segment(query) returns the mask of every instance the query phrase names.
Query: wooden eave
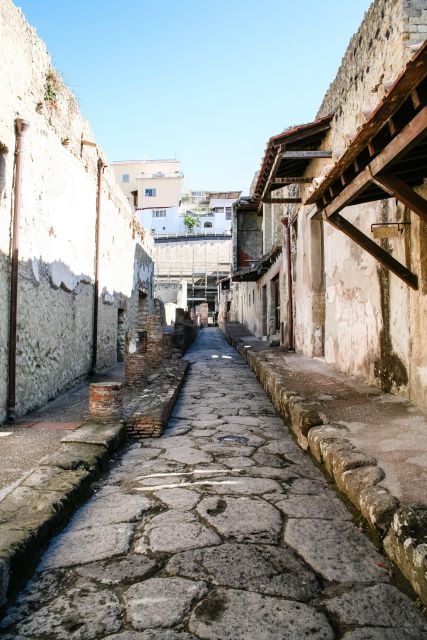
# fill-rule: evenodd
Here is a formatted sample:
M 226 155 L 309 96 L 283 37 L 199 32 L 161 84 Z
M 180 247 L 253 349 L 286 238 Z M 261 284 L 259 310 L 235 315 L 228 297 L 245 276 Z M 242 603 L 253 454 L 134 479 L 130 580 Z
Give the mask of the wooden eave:
M 286 184 L 292 184 L 291 177 L 295 178 L 295 183 L 300 182 L 303 177 L 308 165 L 312 158 L 307 157 L 303 152 L 319 152 L 319 146 L 330 127 L 332 114 L 310 123 L 294 127 L 269 139 L 254 190 L 253 202 L 260 204 L 263 198 L 274 190 L 281 188 Z M 294 156 L 301 150 L 301 157 L 285 157 L 286 152 L 294 152 Z M 275 178 L 280 180 L 275 182 Z
M 253 268 L 237 271 L 232 274 L 232 281 L 258 281 L 268 270 L 282 251 L 282 245 L 275 245 L 270 251 L 259 259 Z

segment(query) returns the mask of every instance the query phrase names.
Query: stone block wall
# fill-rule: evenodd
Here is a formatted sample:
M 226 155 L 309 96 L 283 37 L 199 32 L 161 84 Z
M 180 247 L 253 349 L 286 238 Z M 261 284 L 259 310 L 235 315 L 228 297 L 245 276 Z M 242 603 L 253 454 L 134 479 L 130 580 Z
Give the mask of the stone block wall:
M 0 39 L 2 46 L 0 77 L 2 88 L 0 121 L 0 422 L 5 418 L 7 404 L 11 221 L 16 117 L 24 118 L 29 124 L 22 154 L 22 199 L 20 229 L 20 252 L 17 325 L 17 415 L 40 405 L 86 374 L 92 362 L 96 206 L 98 156 L 107 162 L 101 148 L 81 144 L 83 139 L 96 144 L 93 133 L 81 114 L 75 98 L 54 69 L 46 47 L 10 0 L 0 0 Z M 97 367 L 101 368 L 117 362 L 117 339 L 119 312 L 127 330 L 136 323 L 139 289 L 152 292 L 152 242 L 137 222 L 110 169 L 106 167 L 102 175 L 100 230 L 98 349 Z

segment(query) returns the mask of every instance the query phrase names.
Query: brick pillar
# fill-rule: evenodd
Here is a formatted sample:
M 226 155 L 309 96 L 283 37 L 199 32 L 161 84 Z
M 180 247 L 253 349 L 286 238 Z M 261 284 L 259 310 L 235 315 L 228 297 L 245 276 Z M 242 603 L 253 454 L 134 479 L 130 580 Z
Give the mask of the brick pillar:
M 113 422 L 121 419 L 122 415 L 122 387 L 121 383 L 115 382 L 103 382 L 99 383 L 91 383 L 89 387 L 89 418 L 94 421 L 99 422 Z
M 153 314 L 147 317 L 147 332 L 148 336 L 147 349 L 147 361 L 151 367 L 155 367 L 159 365 L 163 356 L 163 334 L 161 318 L 158 314 Z
M 147 373 L 147 362 L 148 358 L 147 349 L 147 331 L 134 331 L 126 333 L 125 364 L 125 382 L 127 386 L 134 387 L 142 386 L 145 377 Z
M 173 349 L 173 342 L 174 336 L 173 332 L 169 331 L 163 331 L 163 334 L 162 339 L 163 337 L 162 346 L 162 354 L 164 359 L 169 359 L 172 357 Z

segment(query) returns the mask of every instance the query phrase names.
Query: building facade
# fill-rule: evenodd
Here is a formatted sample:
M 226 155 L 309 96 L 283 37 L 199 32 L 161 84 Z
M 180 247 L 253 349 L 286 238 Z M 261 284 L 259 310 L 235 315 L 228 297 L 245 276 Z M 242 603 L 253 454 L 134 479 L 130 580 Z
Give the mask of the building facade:
M 0 72 L 2 87 L 0 118 L 0 421 L 18 416 L 41 405 L 94 369 L 100 369 L 116 363 L 123 355 L 123 333 L 138 322 L 138 314 L 151 300 L 153 278 L 153 241 L 144 231 L 119 188 L 102 151 L 97 145 L 89 125 L 81 115 L 76 100 L 53 67 L 45 46 L 10 0 L 0 2 L 0 38 L 2 45 Z
M 375 0 L 349 45 L 340 68 L 325 97 L 314 122 L 291 128 L 270 139 L 250 196 L 234 206 L 233 280 L 223 285 L 223 316 L 243 322 L 258 336 L 311 357 L 320 357 L 344 373 L 357 376 L 385 390 L 404 396 L 420 406 L 427 407 L 427 343 L 424 330 L 427 307 L 425 266 L 427 207 L 425 138 L 427 134 L 426 95 L 427 57 L 427 7 L 418 0 Z M 248 235 L 248 227 L 256 230 Z
M 129 202 L 134 209 L 142 226 L 152 234 L 165 233 L 176 233 L 181 230 L 182 224 L 180 210 L 183 176 L 180 170 L 180 162 L 176 160 L 144 160 L 140 161 L 127 161 L 113 162 L 112 167 L 117 181 Z

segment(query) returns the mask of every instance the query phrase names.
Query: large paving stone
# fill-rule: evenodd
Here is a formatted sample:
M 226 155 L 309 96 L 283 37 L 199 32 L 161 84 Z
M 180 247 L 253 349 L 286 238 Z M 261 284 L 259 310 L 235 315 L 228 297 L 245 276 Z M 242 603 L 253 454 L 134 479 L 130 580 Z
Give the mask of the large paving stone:
M 386 562 L 383 556 L 378 553 L 367 537 L 363 534 L 350 522 L 339 520 L 290 519 L 286 524 L 284 536 L 284 542 L 298 552 L 311 567 L 329 581 L 335 581 L 347 583 L 366 583 L 379 582 L 388 580 L 387 572 L 384 568 Z
M 253 459 L 246 457 L 232 457 L 228 458 L 226 457 L 224 458 L 219 458 L 217 459 L 220 464 L 224 464 L 227 467 L 231 469 L 236 469 L 243 468 L 256 465 Z
M 84 564 L 113 557 L 128 552 L 133 535 L 135 526 L 127 523 L 102 526 L 95 528 L 75 530 L 71 528 L 58 535 L 51 543 L 40 565 L 41 570 Z
M 202 582 L 196 582 L 181 578 L 152 578 L 130 587 L 123 596 L 126 604 L 127 619 L 136 630 L 141 630 L 172 626 L 180 622 L 186 613 L 188 613 L 193 602 L 203 597 L 207 591 L 206 585 Z
M 280 512 L 273 506 L 263 500 L 244 497 L 235 498 L 229 497 L 210 497 L 202 500 L 199 504 L 197 510 L 203 518 L 223 536 L 241 542 L 276 543 L 279 539 L 282 523 Z
M 314 609 L 302 603 L 288 601 L 261 595 L 254 593 L 221 588 L 211 592 L 208 596 L 192 613 L 189 623 L 189 630 L 201 638 L 211 640 L 308 640 L 333 640 L 334 634 L 325 616 Z
M 347 520 L 351 520 L 352 516 L 343 503 L 331 492 L 323 492 L 319 495 L 311 495 L 309 499 L 305 496 L 292 496 L 286 497 L 281 501 L 275 503 L 277 508 L 281 510 L 283 513 L 292 518 L 302 518 L 327 519 L 332 520 L 336 519 Z
M 196 637 L 185 632 L 180 633 L 172 630 L 158 629 L 148 630 L 143 632 L 127 631 L 121 633 L 108 636 L 103 640 L 198 640 Z
M 212 582 L 217 585 L 258 592 L 267 595 L 274 595 L 301 601 L 308 600 L 319 592 L 319 585 L 315 575 L 301 562 L 291 550 L 267 545 L 246 545 L 226 543 L 217 547 L 200 550 L 189 551 L 177 554 L 169 561 L 166 567 L 166 572 L 171 575 L 177 575 Z
M 129 554 L 122 558 L 116 558 L 108 562 L 99 562 L 82 565 L 76 569 L 77 573 L 83 577 L 90 578 L 106 585 L 111 585 L 129 582 L 133 582 L 141 579 L 152 573 L 161 566 L 159 561 L 140 555 Z
M 101 590 L 90 584 L 83 584 L 67 591 L 17 625 L 17 631 L 25 636 L 55 640 L 90 640 L 97 637 L 119 631 L 122 627 L 122 613 L 117 596 L 106 589 Z
M 180 511 L 191 511 L 200 499 L 200 493 L 186 489 L 175 488 L 173 489 L 163 489 L 156 492 L 155 495 L 166 505 L 170 508 Z
M 131 464 L 138 463 L 156 458 L 161 452 L 161 448 L 152 448 L 143 446 L 143 447 L 138 446 L 132 448 L 123 455 L 121 459 L 121 465 Z
M 427 640 L 427 633 L 420 633 L 420 632 L 407 629 L 393 629 L 381 627 L 371 627 L 367 628 L 358 629 L 346 633 L 341 640 Z
M 237 445 L 238 444 L 223 444 L 219 442 L 207 443 L 204 442 L 200 444 L 200 448 L 204 450 L 203 451 L 216 456 L 232 457 L 251 456 L 254 451 L 253 447 Z
M 265 493 L 272 493 L 276 492 L 280 493 L 282 490 L 280 485 L 274 480 L 266 478 L 255 478 L 244 475 L 229 476 L 222 484 L 208 485 L 201 487 L 202 492 L 219 494 L 223 495 L 227 494 L 248 495 L 261 495 Z
M 413 602 L 405 595 L 392 586 L 384 583 L 352 591 L 332 599 L 326 603 L 327 609 L 339 617 L 342 623 L 348 625 L 393 627 L 403 630 L 416 631 L 420 633 L 427 633 L 427 622 L 415 608 Z
M 174 553 L 195 548 L 213 545 L 220 544 L 221 540 L 215 532 L 200 522 L 192 513 L 171 510 L 154 517 L 145 528 L 144 533 L 150 548 L 154 552 L 165 552 Z
M 175 447 L 167 450 L 162 456 L 165 459 L 171 460 L 177 462 L 187 465 L 196 465 L 202 463 L 208 463 L 212 461 L 212 457 L 203 451 L 194 448 L 186 447 Z
M 137 521 L 152 505 L 151 501 L 147 498 L 141 495 L 117 494 L 114 493 L 103 498 L 99 497 L 91 500 L 78 510 L 71 522 L 71 526 L 74 530 L 120 523 Z

